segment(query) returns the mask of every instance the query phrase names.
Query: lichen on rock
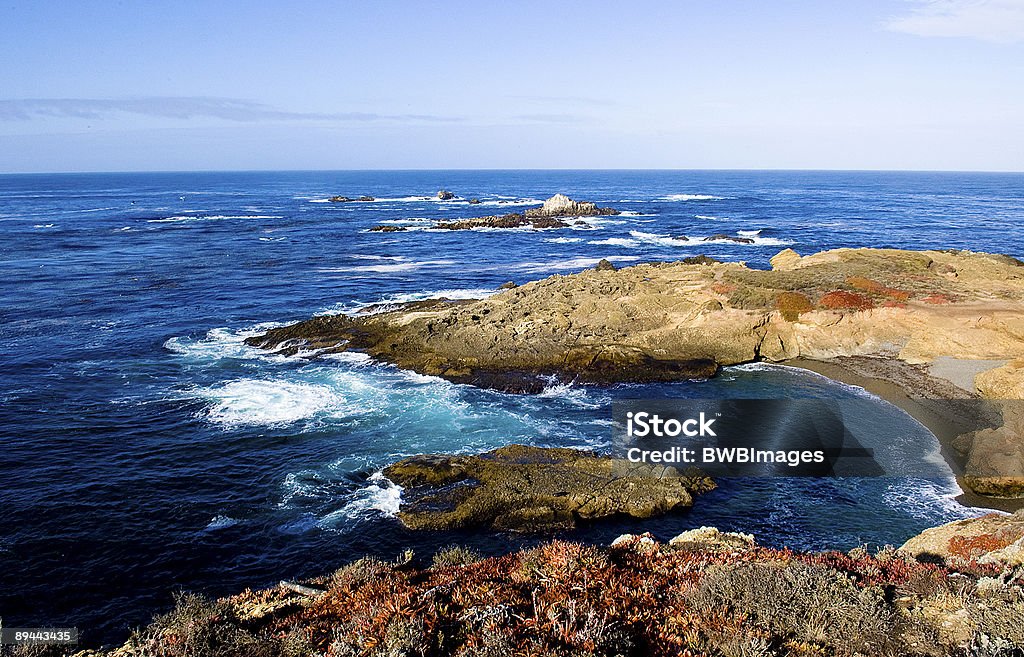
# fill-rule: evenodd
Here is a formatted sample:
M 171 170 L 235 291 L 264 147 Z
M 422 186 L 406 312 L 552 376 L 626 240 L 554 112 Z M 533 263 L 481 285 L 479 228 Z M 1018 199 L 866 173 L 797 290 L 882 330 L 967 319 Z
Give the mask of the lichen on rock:
M 614 460 L 581 450 L 511 445 L 478 455 L 424 455 L 407 458 L 384 469 L 385 476 L 405 489 L 398 518 L 411 529 L 448 530 L 476 526 L 523 532 L 542 532 L 573 527 L 577 522 L 619 515 L 648 518 L 692 505 L 694 495 L 714 489 L 713 481 L 697 472 L 681 473 L 674 468 Z

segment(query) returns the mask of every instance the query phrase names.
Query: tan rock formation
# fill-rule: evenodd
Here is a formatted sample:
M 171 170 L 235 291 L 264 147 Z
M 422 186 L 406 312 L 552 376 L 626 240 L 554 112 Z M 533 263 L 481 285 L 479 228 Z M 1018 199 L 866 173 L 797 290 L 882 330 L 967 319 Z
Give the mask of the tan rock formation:
M 798 357 L 817 359 L 852 356 L 882 357 L 919 365 L 941 358 L 1014 361 L 977 377 L 978 393 L 987 396 L 1021 396 L 1024 352 L 1024 265 L 1005 256 L 959 251 L 908 251 L 884 249 L 840 249 L 802 257 L 787 249 L 774 258 L 772 271 L 751 269 L 740 263 L 647 263 L 617 270 L 591 270 L 532 282 L 479 301 L 425 305 L 364 317 L 320 317 L 248 340 L 250 344 L 289 351 L 312 347 L 330 350 L 363 349 L 373 356 L 422 373 L 509 389 L 529 390 L 540 385 L 535 374 L 562 374 L 592 381 L 649 380 L 707 377 L 719 366 L 760 360 L 781 361 Z M 976 475 L 980 493 L 1011 495 L 1024 493 L 1024 462 L 1016 429 L 1007 429 L 1001 437 L 977 436 L 970 442 L 989 446 L 975 459 L 975 446 L 967 445 L 968 475 Z M 997 447 L 1011 457 L 988 458 Z

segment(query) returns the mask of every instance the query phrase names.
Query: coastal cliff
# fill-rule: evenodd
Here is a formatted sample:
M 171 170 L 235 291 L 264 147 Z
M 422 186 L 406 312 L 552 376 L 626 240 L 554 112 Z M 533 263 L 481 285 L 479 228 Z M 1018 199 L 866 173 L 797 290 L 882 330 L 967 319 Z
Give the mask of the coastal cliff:
M 773 257 L 768 271 L 702 257 L 674 263 L 648 263 L 617 270 L 607 267 L 531 282 L 475 302 L 441 301 L 418 302 L 390 312 L 349 316 L 319 317 L 250 338 L 248 344 L 288 353 L 312 349 L 327 352 L 357 349 L 403 368 L 456 381 L 516 391 L 537 391 L 546 375 L 596 382 L 669 380 L 712 377 L 719 366 L 757 361 L 786 362 L 796 358 L 822 360 L 864 356 L 940 375 L 939 364 L 955 374 L 944 373 L 957 397 L 991 399 L 1002 421 L 963 432 L 950 447 L 963 455 L 963 484 L 982 494 L 1009 497 L 1024 495 L 1024 416 L 1014 402 L 1024 396 L 1024 265 L 1007 256 L 961 251 L 911 251 L 887 249 L 840 249 L 802 257 L 788 249 Z

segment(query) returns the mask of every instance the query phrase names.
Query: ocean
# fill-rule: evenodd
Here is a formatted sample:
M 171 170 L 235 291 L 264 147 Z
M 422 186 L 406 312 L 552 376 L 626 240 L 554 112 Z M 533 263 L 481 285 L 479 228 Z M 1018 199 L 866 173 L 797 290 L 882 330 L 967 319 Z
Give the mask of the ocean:
M 601 449 L 609 445 L 612 400 L 642 397 L 865 397 L 867 393 L 800 370 L 759 365 L 728 368 L 714 381 L 646 385 L 582 386 L 555 380 L 539 395 L 502 394 L 422 376 L 351 354 L 311 360 L 270 355 L 243 345 L 244 338 L 263 329 L 320 314 L 350 312 L 369 303 L 486 296 L 502 284 L 579 271 L 605 258 L 620 266 L 704 254 L 761 268 L 783 247 L 803 254 L 836 247 L 957 248 L 1024 256 L 1024 176 L 1018 174 L 684 171 L 369 171 L 22 175 L 0 175 L 0 433 L 0 616 L 7 626 L 79 626 L 86 644 L 118 641 L 173 603 L 173 592 L 187 590 L 215 596 L 321 574 L 368 553 L 391 558 L 410 546 L 425 560 L 439 547 L 459 542 L 491 555 L 544 539 L 483 531 L 411 533 L 394 518 L 401 494 L 378 471 L 402 456 L 427 452 L 475 452 L 514 442 Z M 957 504 L 955 481 L 949 475 L 930 479 L 772 479 L 725 481 L 688 511 L 649 521 L 604 521 L 562 535 L 570 539 L 606 543 L 625 531 L 649 531 L 663 539 L 701 524 L 754 533 L 763 545 L 817 549 L 900 543 L 927 526 L 980 513 Z M 428 220 L 513 212 L 559 192 L 625 212 L 561 230 L 431 231 Z M 934 438 L 907 415 L 877 398 L 874 421 L 905 438 L 907 454 L 936 458 Z M 330 203 L 327 197 L 373 195 L 374 202 Z M 701 238 L 724 234 L 752 239 L 748 244 Z M 379 224 L 408 227 L 404 232 L 368 232 Z M 442 188 L 460 197 L 444 203 L 431 198 Z

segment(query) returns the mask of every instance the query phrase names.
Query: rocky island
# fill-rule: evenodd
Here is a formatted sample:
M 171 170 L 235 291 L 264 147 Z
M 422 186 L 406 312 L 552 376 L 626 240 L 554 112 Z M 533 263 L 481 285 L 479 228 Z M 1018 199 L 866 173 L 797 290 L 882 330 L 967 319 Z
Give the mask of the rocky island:
M 422 303 L 375 315 L 318 317 L 247 339 L 248 344 L 292 354 L 302 348 L 326 351 L 363 350 L 374 357 L 420 373 L 507 390 L 530 391 L 541 388 L 543 374 L 592 382 L 662 380 L 712 377 L 720 366 L 758 361 L 865 359 L 880 369 L 902 368 L 899 383 L 914 395 L 1017 400 L 1024 398 L 1024 265 L 1007 256 L 961 251 L 913 251 L 886 249 L 839 249 L 802 257 L 788 248 L 771 259 L 771 271 L 701 257 L 688 262 L 642 264 L 617 270 L 605 268 L 538 280 L 478 301 Z M 1024 416 L 1013 402 L 998 401 L 1002 422 L 953 436 L 946 447 L 962 455 L 964 487 L 988 495 L 1011 497 L 1024 494 L 1024 447 L 1019 437 Z M 938 394 L 927 386 L 934 380 L 945 384 Z
M 562 194 L 556 194 L 545 201 L 541 207 L 528 209 L 524 212 L 495 215 L 450 221 L 438 221 L 433 224 L 433 228 L 447 230 L 467 230 L 483 228 L 497 228 L 502 229 L 528 227 L 536 229 L 567 228 L 571 226 L 570 219 L 582 217 L 605 216 L 619 215 L 619 211 L 612 208 L 600 208 L 595 203 L 576 201 Z M 392 232 L 406 229 L 388 225 L 379 225 L 370 229 L 371 232 Z M 448 200 L 441 194 L 452 194 L 443 190 L 438 195 L 439 200 Z

